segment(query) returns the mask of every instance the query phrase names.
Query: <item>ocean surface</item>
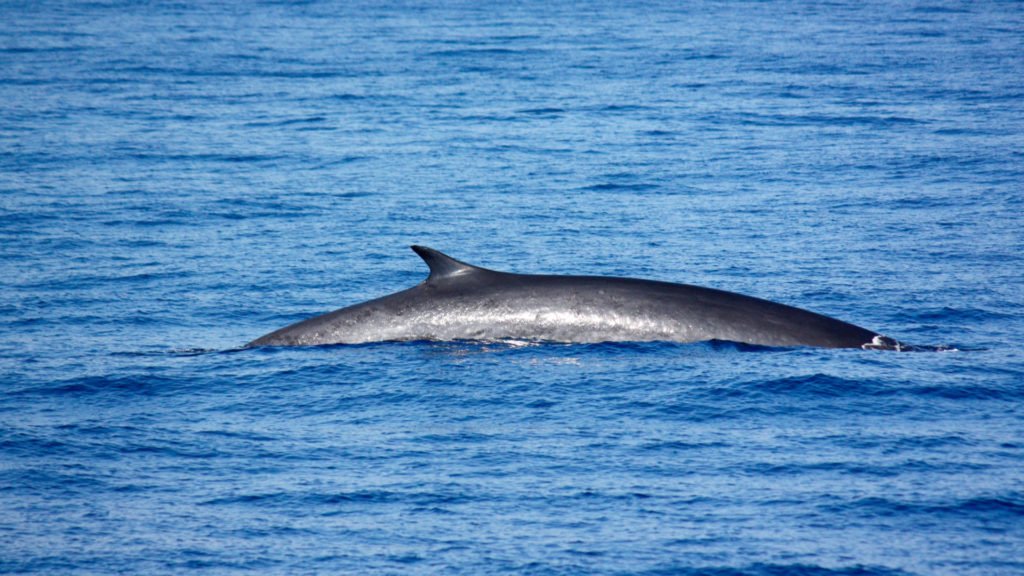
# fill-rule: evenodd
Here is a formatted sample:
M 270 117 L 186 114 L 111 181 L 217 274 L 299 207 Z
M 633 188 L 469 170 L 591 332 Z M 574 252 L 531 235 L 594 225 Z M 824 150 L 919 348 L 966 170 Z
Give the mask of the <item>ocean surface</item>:
M 1 2 L 0 21 L 0 572 L 27 574 L 448 574 L 975 575 L 1024 574 L 1024 10 L 1022 2 L 526 2 Z M 410 244 L 428 245 L 474 264 L 514 272 L 630 276 L 717 287 L 812 309 L 944 353 L 758 348 L 725 342 L 570 345 L 521 342 L 391 343 L 352 346 L 240 349 L 246 342 L 297 320 L 412 286 L 427 276 Z

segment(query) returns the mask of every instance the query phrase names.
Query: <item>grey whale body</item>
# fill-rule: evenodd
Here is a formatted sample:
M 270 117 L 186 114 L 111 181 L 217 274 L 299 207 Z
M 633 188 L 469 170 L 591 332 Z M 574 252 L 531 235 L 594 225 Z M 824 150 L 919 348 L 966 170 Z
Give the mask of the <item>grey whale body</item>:
M 430 277 L 415 287 L 295 323 L 254 340 L 247 346 L 292 346 L 422 340 L 517 340 L 580 343 L 617 341 L 660 341 L 689 342 L 721 340 L 764 346 L 807 346 L 833 348 L 898 348 L 900 343 L 867 329 L 806 310 L 748 296 L 710 288 L 630 278 L 514 274 L 490 270 L 466 264 L 428 247 L 412 246 L 430 267 Z

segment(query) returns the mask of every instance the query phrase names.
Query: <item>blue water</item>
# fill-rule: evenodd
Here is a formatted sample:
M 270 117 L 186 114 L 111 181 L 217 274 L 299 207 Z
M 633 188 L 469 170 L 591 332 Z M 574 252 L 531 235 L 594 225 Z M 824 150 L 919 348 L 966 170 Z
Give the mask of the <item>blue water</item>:
M 35 574 L 805 574 L 1024 574 L 1024 4 L 1017 2 L 815 2 L 573 3 L 528 1 L 520 3 L 196 2 L 3 2 L 0 26 L 0 572 Z M 918 344 L 956 348 L 938 354 L 754 348 L 727 343 L 558 345 L 498 343 L 408 343 L 236 351 L 243 343 L 293 321 L 414 285 L 427 270 L 407 245 L 429 245 L 474 264 L 517 272 L 623 275 L 713 286 L 812 309 Z

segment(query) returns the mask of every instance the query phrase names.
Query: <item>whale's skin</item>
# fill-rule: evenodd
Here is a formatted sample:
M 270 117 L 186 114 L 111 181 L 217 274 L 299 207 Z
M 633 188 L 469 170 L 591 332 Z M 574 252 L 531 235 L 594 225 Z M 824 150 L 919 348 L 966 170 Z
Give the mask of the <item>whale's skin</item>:
M 389 341 L 517 340 L 586 343 L 621 341 L 656 341 L 689 342 L 719 340 L 774 347 L 876 348 L 896 342 L 859 326 L 795 307 L 735 293 L 696 286 L 630 278 L 517 274 L 494 271 L 462 263 L 428 247 L 412 246 L 431 268 L 430 277 L 415 287 L 295 323 L 254 340 L 247 346 L 290 346 L 363 343 Z

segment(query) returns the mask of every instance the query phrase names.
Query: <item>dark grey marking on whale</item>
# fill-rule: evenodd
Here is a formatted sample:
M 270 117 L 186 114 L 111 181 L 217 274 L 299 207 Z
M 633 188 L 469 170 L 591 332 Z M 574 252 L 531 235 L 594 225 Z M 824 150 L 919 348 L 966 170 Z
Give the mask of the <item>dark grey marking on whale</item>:
M 415 287 L 295 323 L 254 340 L 247 346 L 289 346 L 363 343 L 389 341 L 515 340 L 581 343 L 624 341 L 657 341 L 688 342 L 719 340 L 774 347 L 810 346 L 832 348 L 900 349 L 904 345 L 870 330 L 806 310 L 753 297 L 705 287 L 630 278 L 517 274 L 485 269 L 461 262 L 431 248 L 412 246 L 430 268 L 429 278 Z

